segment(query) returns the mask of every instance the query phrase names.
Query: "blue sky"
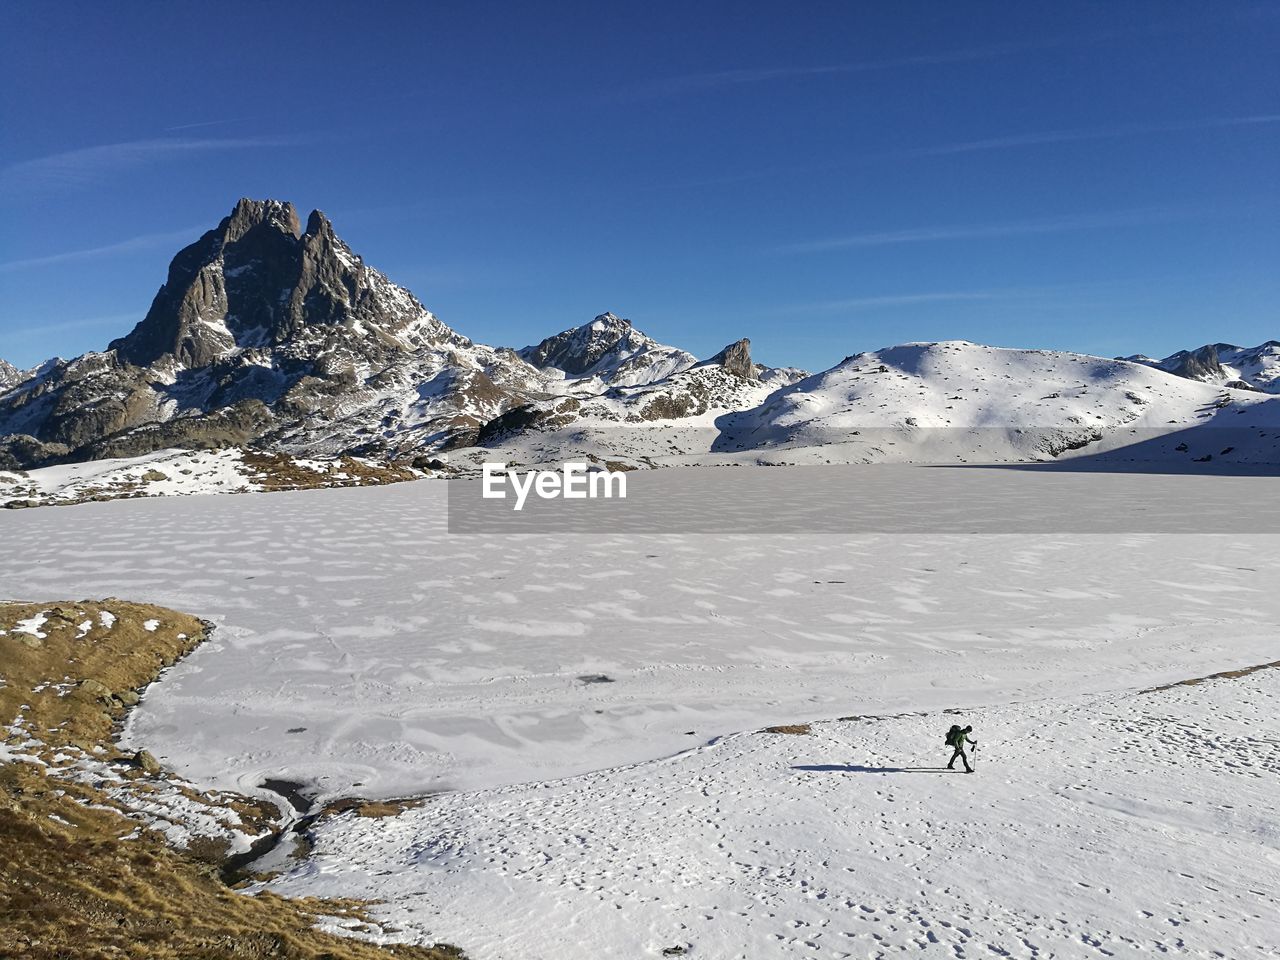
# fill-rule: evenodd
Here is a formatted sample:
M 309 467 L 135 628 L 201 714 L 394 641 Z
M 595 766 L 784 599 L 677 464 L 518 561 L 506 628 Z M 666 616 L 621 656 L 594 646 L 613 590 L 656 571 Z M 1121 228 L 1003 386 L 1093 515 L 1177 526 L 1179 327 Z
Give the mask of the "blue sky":
M 906 340 L 963 339 L 1106 354 L 1164 353 L 1218 339 L 1251 343 L 1280 336 L 1280 2 L 871 3 L 739 3 L 568 4 L 5 4 L 0 29 L 0 357 L 22 365 L 102 347 L 142 318 L 175 252 L 224 217 L 239 196 L 276 197 L 326 211 L 350 246 L 474 340 L 520 346 L 611 309 L 658 338 L 705 356 L 746 335 L 760 361 L 822 369 L 848 354 Z

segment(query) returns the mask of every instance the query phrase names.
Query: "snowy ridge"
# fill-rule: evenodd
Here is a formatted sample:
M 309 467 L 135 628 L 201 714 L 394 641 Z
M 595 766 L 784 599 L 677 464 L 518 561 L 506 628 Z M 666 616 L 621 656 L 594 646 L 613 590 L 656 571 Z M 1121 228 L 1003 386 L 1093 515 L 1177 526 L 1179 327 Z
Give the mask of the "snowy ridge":
M 584 456 L 615 461 L 630 466 L 656 466 L 673 463 L 673 457 L 699 458 L 708 455 L 715 446 L 718 420 L 729 412 L 755 408 L 780 387 L 805 375 L 801 370 L 768 368 L 752 362 L 745 339 L 710 360 L 695 363 L 665 378 L 633 386 L 616 385 L 597 395 L 540 401 L 516 408 L 487 425 L 478 435 L 475 448 L 455 451 L 454 460 L 476 464 L 498 452 L 524 462 L 551 462 Z M 726 359 L 726 352 L 736 348 L 738 352 Z
M 1272 340 L 1255 347 L 1244 347 L 1223 343 L 1209 344 L 1192 351 L 1180 351 L 1160 360 L 1140 355 L 1124 358 L 1131 361 L 1145 364 L 1180 376 L 1211 383 L 1232 384 L 1255 389 L 1268 393 L 1280 393 L 1280 342 Z
M 757 407 L 722 419 L 718 451 L 810 449 L 835 462 L 924 459 L 1019 460 L 1091 453 L 1207 425 L 1253 432 L 1253 449 L 1240 448 L 1237 456 L 1267 459 L 1276 452 L 1275 431 L 1280 425 L 1280 409 L 1257 393 L 1188 381 L 1135 363 L 1053 351 L 1004 349 L 959 341 L 907 344 L 850 357 L 834 368 L 778 390 Z M 1143 449 L 1134 455 L 1171 456 L 1172 449 Z

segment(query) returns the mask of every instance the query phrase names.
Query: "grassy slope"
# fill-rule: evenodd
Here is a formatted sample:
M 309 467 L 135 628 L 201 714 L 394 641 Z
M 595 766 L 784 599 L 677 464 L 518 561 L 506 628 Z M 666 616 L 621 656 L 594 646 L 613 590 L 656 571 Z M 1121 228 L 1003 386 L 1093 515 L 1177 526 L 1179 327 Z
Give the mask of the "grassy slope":
M 197 852 L 172 850 L 158 833 L 141 829 L 121 800 L 106 795 L 91 782 L 77 782 L 60 773 L 61 757 L 80 749 L 112 762 L 142 791 L 151 777 L 122 756 L 112 742 L 113 723 L 123 716 L 133 692 L 149 683 L 163 667 L 194 648 L 204 636 L 204 626 L 195 618 L 154 607 L 111 600 L 60 604 L 0 604 L 0 719 L 6 726 L 19 719 L 42 743 L 22 750 L 41 763 L 16 760 L 0 764 L 0 958 L 143 958 L 197 960 L 270 957 L 303 960 L 373 960 L 390 956 L 436 960 L 461 956 L 449 947 L 380 947 L 321 932 L 313 927 L 317 916 L 362 917 L 361 903 L 291 900 L 266 893 L 251 898 L 231 891 L 218 878 L 215 867 Z M 246 797 L 230 800 L 249 824 L 269 815 Z M 19 622 L 43 613 L 47 620 L 34 629 L 45 637 L 14 630 Z M 81 629 L 86 620 L 99 625 L 103 610 L 117 618 L 110 629 Z M 152 631 L 142 626 L 148 620 L 159 621 Z

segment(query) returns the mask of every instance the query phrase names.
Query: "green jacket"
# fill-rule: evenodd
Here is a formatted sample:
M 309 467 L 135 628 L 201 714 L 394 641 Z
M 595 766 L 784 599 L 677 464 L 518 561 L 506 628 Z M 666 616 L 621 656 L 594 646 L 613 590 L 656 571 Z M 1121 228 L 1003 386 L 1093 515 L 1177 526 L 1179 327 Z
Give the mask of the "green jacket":
M 952 746 L 956 749 L 963 750 L 965 743 L 976 745 L 976 741 L 973 741 L 964 730 L 958 730 L 953 736 L 948 738 L 948 745 Z

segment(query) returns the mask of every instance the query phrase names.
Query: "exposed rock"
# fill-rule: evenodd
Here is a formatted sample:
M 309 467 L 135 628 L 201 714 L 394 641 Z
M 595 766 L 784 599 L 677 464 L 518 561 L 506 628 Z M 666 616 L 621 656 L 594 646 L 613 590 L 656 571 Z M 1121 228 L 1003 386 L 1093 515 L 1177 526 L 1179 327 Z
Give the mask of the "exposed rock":
M 78 688 L 92 698 L 105 701 L 110 701 L 113 695 L 112 692 L 106 685 L 95 679 L 87 678 L 78 683 Z
M 476 446 L 487 446 L 507 436 L 533 429 L 542 430 L 556 429 L 572 422 L 581 406 L 580 402 L 572 397 L 540 405 L 526 405 L 518 407 L 492 420 L 480 430 L 475 442 Z
M 31 436 L 23 434 L 14 434 L 7 436 L 0 436 L 0 470 L 15 470 L 46 465 L 70 453 L 70 448 L 64 444 L 44 443 Z
M 132 758 L 134 764 L 145 772 L 152 775 L 160 773 L 163 768 L 157 759 L 148 751 L 144 749 L 136 752 Z
M 421 455 L 412 459 L 411 465 L 414 469 L 422 471 L 447 469 L 449 463 L 438 458 Z
M 744 338 L 726 347 L 705 363 L 719 365 L 731 373 L 749 380 L 760 379 L 750 354 L 750 340 Z
M 1207 379 L 1223 376 L 1223 370 L 1219 359 L 1216 345 L 1206 345 L 1193 352 L 1185 352 L 1180 355 L 1174 355 L 1177 359 L 1167 368 L 1171 373 L 1191 379 Z
M 122 704 L 127 707 L 132 707 L 140 702 L 140 696 L 135 690 L 125 690 L 116 694 L 116 698 Z

